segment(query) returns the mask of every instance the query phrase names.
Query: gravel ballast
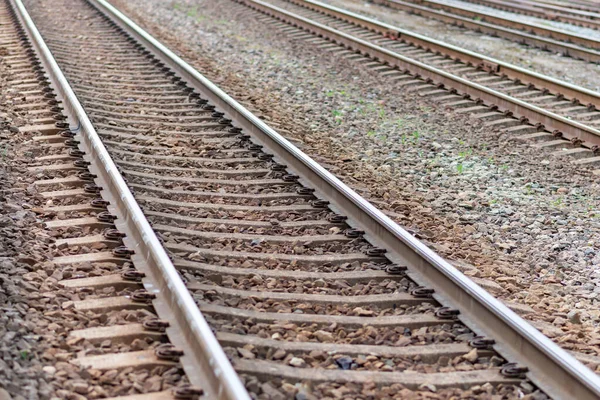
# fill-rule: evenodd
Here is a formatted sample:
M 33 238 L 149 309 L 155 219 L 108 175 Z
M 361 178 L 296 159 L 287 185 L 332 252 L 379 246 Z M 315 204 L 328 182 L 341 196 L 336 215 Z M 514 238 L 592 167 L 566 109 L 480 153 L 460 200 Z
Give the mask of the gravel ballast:
M 520 311 L 564 347 L 597 355 L 600 348 L 598 297 L 600 290 L 600 273 L 594 268 L 600 260 L 597 251 L 600 229 L 597 211 L 598 186 L 590 169 L 578 170 L 562 159 L 513 140 L 508 134 L 484 127 L 480 121 L 454 113 L 430 100 L 402 91 L 363 68 L 322 52 L 305 43 L 292 41 L 272 26 L 256 20 L 257 14 L 234 2 L 190 1 L 166 2 L 133 0 L 113 3 L 183 56 L 216 83 L 250 108 L 312 156 L 449 260 L 456 262 L 471 277 L 495 281 L 494 294 L 511 303 L 520 305 Z M 554 57 L 540 52 L 547 62 Z
M 32 184 L 34 177 L 26 171 L 27 164 L 32 158 L 30 143 L 31 135 L 19 133 L 18 128 L 26 123 L 12 109 L 13 103 L 22 101 L 7 80 L 9 70 L 0 57 L 0 349 L 2 356 L 0 362 L 0 399 L 32 399 L 49 398 L 52 392 L 51 379 L 44 368 L 50 366 L 43 358 L 43 353 L 52 347 L 51 331 L 54 318 L 43 315 L 54 308 L 56 299 L 39 293 L 40 285 L 46 290 L 52 279 L 44 270 L 44 266 L 51 256 L 49 249 L 49 237 L 41 222 L 32 210 L 39 199 Z M 35 270 L 45 274 L 46 282 L 35 283 L 26 278 Z M 4 50 L 0 45 L 0 54 Z

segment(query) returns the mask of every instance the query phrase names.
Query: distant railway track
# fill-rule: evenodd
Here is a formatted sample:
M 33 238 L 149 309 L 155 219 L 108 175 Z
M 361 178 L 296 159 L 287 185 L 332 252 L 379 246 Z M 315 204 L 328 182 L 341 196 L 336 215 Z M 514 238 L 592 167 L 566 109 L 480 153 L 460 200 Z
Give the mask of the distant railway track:
M 510 40 L 585 61 L 596 63 L 600 62 L 600 41 L 591 38 L 544 26 L 538 24 L 528 23 L 479 11 L 434 0 L 414 0 L 410 1 L 394 0 L 371 0 L 375 4 L 380 4 L 389 7 L 476 31 Z
M 533 3 L 541 3 L 551 5 L 564 7 L 579 10 L 593 12 L 600 12 L 600 4 L 592 2 L 580 1 L 571 1 L 565 2 L 549 0 L 537 0 Z
M 339 47 L 330 47 L 330 52 L 343 47 L 349 52 L 341 52 L 340 56 L 357 57 L 361 56 L 374 60 L 370 65 L 379 73 L 393 79 L 398 86 L 413 86 L 424 95 L 435 97 L 448 106 L 461 108 L 460 112 L 475 113 L 490 126 L 504 127 L 512 134 L 526 133 L 520 138 L 541 140 L 540 147 L 557 148 L 574 147 L 558 153 L 576 155 L 580 164 L 593 164 L 600 160 L 597 154 L 600 143 L 600 113 L 597 108 L 600 94 L 506 63 L 353 13 L 312 0 L 241 0 L 244 4 L 287 23 L 308 31 Z
M 544 1 L 524 0 L 509 0 L 505 3 L 511 4 L 524 5 L 547 11 L 549 13 L 554 13 L 558 14 L 558 18 L 560 18 L 564 15 L 575 16 L 596 21 L 600 19 L 600 15 L 599 10 L 582 10 L 572 7 L 567 4 L 561 4 Z
M 51 112 L 54 118 L 31 127 L 41 148 L 31 171 L 41 177 L 34 183 L 47 203 L 37 210 L 56 239 L 55 269 L 70 273 L 57 284 L 75 290 L 79 297 L 65 307 L 102 324 L 69 332 L 69 338 L 92 348 L 94 353 L 70 361 L 103 374 L 126 369 L 146 369 L 149 376 L 184 369 L 187 379 L 173 380 L 173 392 L 144 386 L 145 399 L 249 399 L 243 385 L 256 396 L 275 390 L 291 395 L 289 382 L 311 383 L 319 393 L 344 386 L 350 392 L 365 387 L 383 393 L 426 390 L 433 384 L 438 392 L 456 395 L 482 385 L 501 396 L 518 397 L 533 383 L 554 399 L 596 399 L 600 394 L 600 379 L 279 135 L 104 0 L 54 1 L 47 8 L 42 0 L 11 0 L 4 2 L 6 13 L 17 12 L 11 23 L 15 33 L 0 36 L 9 46 L 16 79 L 39 82 L 45 89 L 35 90 L 22 107 L 36 115 Z M 125 309 L 140 312 L 121 322 L 110 313 Z M 130 346 L 136 340 L 143 340 L 149 348 L 133 352 Z
M 600 13 L 585 11 L 580 11 L 561 6 L 538 3 L 521 3 L 517 1 L 489 0 L 465 0 L 469 2 L 501 10 L 535 17 L 543 19 L 557 21 L 594 29 L 600 29 Z
M 567 14 L 571 13 L 574 15 L 586 16 L 591 18 L 598 17 L 599 8 L 590 3 L 586 6 L 585 6 L 576 2 L 560 2 L 549 0 L 511 0 L 508 2 L 527 4 L 538 8 L 567 13 Z

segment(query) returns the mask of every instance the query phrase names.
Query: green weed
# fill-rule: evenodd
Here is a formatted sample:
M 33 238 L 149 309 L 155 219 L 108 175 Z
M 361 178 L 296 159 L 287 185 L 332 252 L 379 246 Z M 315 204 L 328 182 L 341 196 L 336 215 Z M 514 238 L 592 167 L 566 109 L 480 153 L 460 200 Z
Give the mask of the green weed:
M 197 7 L 192 7 L 194 8 L 189 9 L 186 14 L 188 17 L 195 18 L 198 16 L 198 11 Z
M 334 116 L 334 120 L 337 124 L 341 124 L 343 119 L 343 115 L 341 111 L 337 110 L 333 110 L 332 113 L 333 118 Z
M 473 154 L 473 150 L 470 148 L 466 150 L 464 150 L 459 152 L 459 157 L 463 158 L 463 159 L 468 157 L 472 155 Z
M 564 203 L 563 199 L 564 198 L 560 197 L 556 199 L 551 203 L 556 207 L 561 207 Z

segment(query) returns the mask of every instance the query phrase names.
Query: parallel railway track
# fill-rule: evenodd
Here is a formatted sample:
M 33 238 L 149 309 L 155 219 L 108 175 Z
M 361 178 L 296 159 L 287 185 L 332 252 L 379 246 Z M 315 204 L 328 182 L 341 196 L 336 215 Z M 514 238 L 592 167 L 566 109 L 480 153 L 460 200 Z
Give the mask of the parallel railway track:
M 551 14 L 554 13 L 559 14 L 559 18 L 562 15 L 566 15 L 579 17 L 587 19 L 596 20 L 600 19 L 600 15 L 597 10 L 579 10 L 564 4 L 554 4 L 547 2 L 542 1 L 526 0 L 519 0 L 517 1 L 509 0 L 508 3 L 512 3 L 521 4 L 543 10 Z
M 538 4 L 556 6 L 562 7 L 568 9 L 592 12 L 596 13 L 596 12 L 600 11 L 600 7 L 598 3 L 582 1 L 572 1 L 566 2 L 550 0 L 538 0 L 534 1 L 526 1 L 529 3 L 534 4 Z
M 544 1 L 528 0 L 509 0 L 507 3 L 521 4 L 535 8 L 547 11 L 549 13 L 556 13 L 560 15 L 567 15 L 581 17 L 587 19 L 596 20 L 600 19 L 600 14 L 598 13 L 599 9 L 591 10 L 582 10 L 572 7 L 567 4 L 561 4 Z
M 530 4 L 517 2 L 498 0 L 467 0 L 468 2 L 502 10 L 535 17 L 548 20 L 552 20 L 589 28 L 596 29 L 600 29 L 600 13 L 585 11 L 580 11 L 561 6 L 537 4 Z
M 54 308 L 45 314 L 46 336 L 54 335 L 59 346 L 44 354 L 46 361 L 51 360 L 49 377 L 56 386 L 56 395 L 63 398 L 106 398 L 138 393 L 141 387 L 158 391 L 156 399 L 195 398 L 201 391 L 196 387 L 190 386 L 165 335 L 167 326 L 157 319 L 156 311 L 141 292 L 135 292 L 142 288 L 139 256 L 133 256 L 137 269 L 133 268 L 129 245 L 137 246 L 115 229 L 119 225 L 104 203 L 112 194 L 106 191 L 99 197 L 99 188 L 94 183 L 96 168 L 104 164 L 83 160 L 69 129 L 69 119 L 73 122 L 73 104 L 69 99 L 51 64 L 51 58 L 43 57 L 44 49 L 23 8 L 9 2 L 1 2 L 0 7 L 0 62 L 8 72 L 2 79 L 9 96 L 3 98 L 25 124 L 12 134 L 34 136 L 30 147 L 35 160 L 29 169 L 31 175 L 38 179 L 33 185 L 38 189 L 40 202 L 35 210 L 46 223 L 46 237 L 54 242 L 51 263 L 39 266 L 24 276 L 31 288 L 40 287 L 39 293 L 30 292 L 31 299 L 53 299 Z M 100 306 L 99 291 L 118 294 L 124 301 Z M 98 367 L 86 381 L 79 379 L 79 373 L 91 365 Z M 97 157 L 104 157 L 98 145 L 95 151 L 87 151 Z M 125 193 L 113 192 L 121 202 L 126 202 Z M 96 283 L 87 287 L 82 286 L 86 281 Z M 70 357 L 75 353 L 81 353 L 77 359 Z M 70 328 L 69 337 L 63 334 Z M 147 373 L 138 373 L 145 368 Z
M 538 0 L 534 3 L 541 3 L 555 6 L 559 6 L 568 8 L 578 10 L 593 12 L 600 12 L 600 4 L 592 2 L 580 1 L 572 1 L 566 2 L 547 0 Z
M 375 4 L 380 4 L 391 8 L 400 10 L 465 28 L 517 42 L 585 61 L 596 63 L 600 62 L 600 42 L 596 39 L 545 26 L 540 24 L 528 23 L 475 10 L 434 0 L 413 0 L 409 1 L 395 0 L 371 0 Z
M 58 122 L 34 127 L 41 149 L 31 171 L 39 176 L 35 186 L 48 201 L 38 211 L 56 240 L 55 268 L 66 275 L 58 284 L 80 294 L 65 306 L 78 315 L 95 316 L 103 325 L 69 332 L 69 338 L 85 345 L 91 354 L 70 361 L 90 370 L 91 381 L 112 371 L 147 369 L 150 375 L 177 375 L 174 391 L 158 390 L 166 386 L 137 386 L 147 399 L 195 398 L 248 399 L 245 389 L 258 398 L 286 398 L 308 389 L 316 396 L 404 396 L 435 389 L 440 395 L 517 398 L 533 391 L 538 398 L 546 397 L 532 382 L 554 399 L 596 399 L 600 394 L 599 378 L 401 228 L 104 1 L 31 1 L 9 0 L 5 10 L 15 9 L 50 80 L 37 108 L 65 112 Z M 22 79 L 46 82 L 29 57 L 12 61 L 24 68 Z M 146 350 L 131 351 L 134 340 L 147 342 Z M 134 316 L 121 319 L 112 315 L 125 309 Z
M 295 28 L 322 38 L 320 43 L 312 43 L 342 57 L 356 59 L 365 64 L 402 87 L 412 86 L 424 95 L 434 97 L 450 107 L 461 108 L 460 112 L 475 113 L 490 126 L 506 127 L 508 132 L 516 135 L 524 132 L 520 139 L 533 139 L 545 142 L 537 144 L 542 147 L 563 149 L 569 147 L 568 151 L 559 151 L 557 155 L 574 155 L 579 159 L 574 162 L 582 164 L 593 164 L 600 160 L 596 155 L 600 141 L 600 131 L 596 128 L 600 122 L 599 101 L 599 93 L 579 87 L 450 45 L 325 4 L 310 0 L 238 0 L 243 4 L 295 27 L 290 30 L 290 35 L 306 40 Z

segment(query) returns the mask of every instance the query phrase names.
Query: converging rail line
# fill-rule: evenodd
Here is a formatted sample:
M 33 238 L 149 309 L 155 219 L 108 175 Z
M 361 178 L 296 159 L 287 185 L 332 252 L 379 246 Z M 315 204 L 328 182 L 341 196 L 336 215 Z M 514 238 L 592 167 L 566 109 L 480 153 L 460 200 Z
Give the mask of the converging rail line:
M 596 12 L 581 11 L 566 7 L 546 4 L 539 2 L 525 2 L 497 0 L 466 0 L 468 2 L 515 13 L 526 15 L 548 20 L 552 20 L 589 28 L 597 30 L 600 26 L 600 14 Z
M 70 331 L 70 338 L 93 349 L 93 355 L 82 355 L 70 361 L 90 370 L 90 380 L 109 379 L 111 371 L 146 369 L 149 374 L 178 376 L 170 380 L 173 391 L 154 385 L 140 388 L 145 394 L 120 399 L 247 399 L 251 396 L 293 396 L 307 383 L 318 396 L 337 390 L 354 397 L 364 392 L 392 396 L 434 389 L 443 394 L 496 394 L 512 398 L 533 392 L 556 399 L 597 399 L 600 395 L 600 381 L 598 377 L 350 189 L 104 0 L 27 0 L 5 0 L 4 9 L 17 15 L 10 26 L 22 25 L 23 55 L 11 61 L 23 79 L 43 82 L 37 109 L 51 108 L 55 118 L 33 128 L 42 153 L 30 170 L 40 176 L 35 185 L 48 202 L 38 211 L 56 240 L 55 269 L 70 272 L 58 284 L 78 291 L 78 297 L 64 307 L 102 321 L 103 325 Z M 132 310 L 126 320 L 115 319 L 111 313 Z M 135 340 L 147 343 L 146 350 L 131 350 Z
M 371 0 L 375 4 L 380 4 L 391 8 L 400 10 L 465 28 L 517 42 L 585 61 L 596 63 L 600 62 L 600 42 L 593 38 L 579 35 L 539 24 L 529 23 L 474 10 L 456 5 L 449 4 L 434 0 L 413 0 L 409 1 L 395 0 Z
M 507 132 L 521 140 L 536 140 L 541 148 L 560 148 L 556 155 L 574 155 L 578 164 L 593 164 L 599 162 L 600 131 L 596 128 L 600 123 L 598 107 L 600 94 L 497 60 L 432 39 L 331 6 L 311 0 L 238 0 L 243 4 L 316 36 L 322 37 L 322 43 L 312 43 L 341 57 L 355 59 L 395 82 L 398 87 L 411 87 L 425 96 L 432 96 L 449 107 L 461 108 L 460 113 L 474 113 L 490 126 L 505 127 Z M 297 38 L 306 39 L 298 32 Z
M 539 3 L 563 7 L 571 9 L 586 11 L 595 12 L 600 12 L 600 4 L 592 2 L 580 1 L 573 1 L 565 2 L 549 0 L 543 0 L 529 1 L 526 2 L 535 3 Z

